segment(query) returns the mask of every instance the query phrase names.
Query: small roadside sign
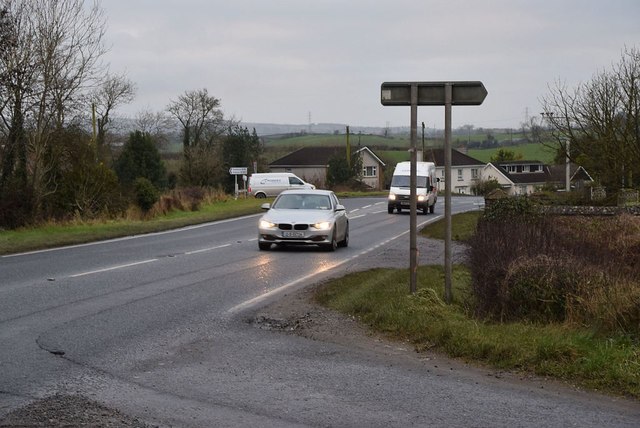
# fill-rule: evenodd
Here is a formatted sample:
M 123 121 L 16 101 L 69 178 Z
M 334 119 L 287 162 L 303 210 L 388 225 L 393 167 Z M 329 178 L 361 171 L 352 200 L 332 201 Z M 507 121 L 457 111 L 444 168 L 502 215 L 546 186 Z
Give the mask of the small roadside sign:
M 245 167 L 232 167 L 229 169 L 229 173 L 232 175 L 246 175 L 248 171 L 249 170 Z

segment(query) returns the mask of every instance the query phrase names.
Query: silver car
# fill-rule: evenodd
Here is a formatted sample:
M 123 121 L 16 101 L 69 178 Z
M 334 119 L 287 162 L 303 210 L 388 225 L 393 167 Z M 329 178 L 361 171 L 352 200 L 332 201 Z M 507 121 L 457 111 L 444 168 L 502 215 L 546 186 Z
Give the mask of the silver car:
M 272 244 L 315 244 L 333 252 L 338 246 L 347 247 L 349 239 L 349 223 L 344 206 L 340 204 L 338 199 L 332 191 L 324 190 L 289 190 L 281 193 L 271 205 L 267 203 L 262 205 L 262 209 L 269 210 L 259 219 L 258 230 L 258 244 L 260 250 L 268 250 Z

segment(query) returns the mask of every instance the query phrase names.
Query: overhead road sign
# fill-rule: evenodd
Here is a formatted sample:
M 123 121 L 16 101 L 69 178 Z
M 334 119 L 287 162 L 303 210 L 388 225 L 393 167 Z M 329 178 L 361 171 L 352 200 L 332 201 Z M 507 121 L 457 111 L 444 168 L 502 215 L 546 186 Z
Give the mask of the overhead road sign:
M 451 105 L 481 105 L 487 95 L 487 91 L 482 82 L 478 81 L 454 81 L 452 82 L 384 82 L 381 86 L 381 104 L 387 106 L 411 106 L 411 89 L 412 85 L 418 86 L 417 105 L 437 106 L 446 104 L 445 86 L 450 85 L 452 90 Z

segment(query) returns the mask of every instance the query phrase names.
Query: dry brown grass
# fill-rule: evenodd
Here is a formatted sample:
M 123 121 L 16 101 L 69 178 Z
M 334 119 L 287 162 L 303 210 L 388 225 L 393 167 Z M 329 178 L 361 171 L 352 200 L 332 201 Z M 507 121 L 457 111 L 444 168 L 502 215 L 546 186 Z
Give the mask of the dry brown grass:
M 480 222 L 476 236 L 472 241 L 471 264 L 477 314 L 504 320 L 526 320 L 534 322 L 559 322 L 577 326 L 584 326 L 605 334 L 629 334 L 640 338 L 640 218 L 629 215 L 612 217 L 580 217 L 546 218 L 520 222 L 516 220 Z

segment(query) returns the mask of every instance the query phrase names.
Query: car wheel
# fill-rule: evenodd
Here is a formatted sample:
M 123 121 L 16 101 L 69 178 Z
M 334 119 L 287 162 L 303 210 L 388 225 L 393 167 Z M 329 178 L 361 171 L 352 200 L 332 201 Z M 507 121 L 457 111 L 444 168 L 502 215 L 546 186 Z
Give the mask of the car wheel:
M 339 242 L 339 246 L 342 247 L 347 247 L 349 242 L 349 227 L 347 223 L 345 234 L 343 240 Z
M 258 245 L 260 250 L 266 251 L 264 250 L 269 250 L 271 246 L 271 243 L 263 242 L 259 242 Z
M 266 198 L 266 195 L 263 193 L 257 193 L 255 196 L 255 198 L 262 199 L 262 198 Z
M 336 233 L 335 228 L 331 239 L 331 243 L 326 245 L 325 248 L 328 251 L 334 251 L 337 249 L 338 245 L 336 238 Z

